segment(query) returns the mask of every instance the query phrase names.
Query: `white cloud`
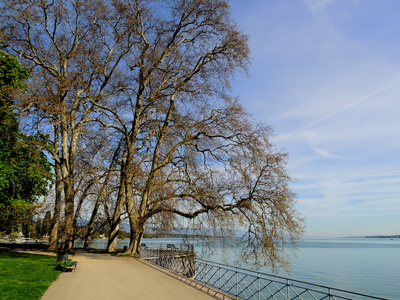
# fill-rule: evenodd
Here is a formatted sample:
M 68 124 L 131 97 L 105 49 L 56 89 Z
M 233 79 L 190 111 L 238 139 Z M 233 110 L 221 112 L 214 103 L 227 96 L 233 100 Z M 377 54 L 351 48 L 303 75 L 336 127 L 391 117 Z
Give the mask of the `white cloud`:
M 258 120 L 267 121 L 275 130 L 276 135 L 272 142 L 289 153 L 288 171 L 297 181 L 292 187 L 298 194 L 298 207 L 311 225 L 310 232 L 322 231 L 335 219 L 347 220 L 349 231 L 354 224 L 350 220 L 356 218 L 371 230 L 367 219 L 379 222 L 379 229 L 389 232 L 397 224 L 392 216 L 400 212 L 400 57 L 384 44 L 377 45 L 373 36 L 364 32 L 372 32 L 385 42 L 381 37 L 393 31 L 373 31 L 366 27 L 356 31 L 357 23 L 368 24 L 363 13 L 372 7 L 359 2 L 340 0 L 329 1 L 291 0 L 287 2 L 272 2 L 258 1 L 250 2 L 245 15 L 237 14 L 247 22 L 240 23 L 251 36 L 254 60 L 251 79 L 243 80 L 237 87 L 244 103 Z M 391 7 L 374 3 L 374 8 L 381 9 L 380 14 L 368 11 L 368 15 L 377 18 L 376 22 L 383 21 Z M 386 36 L 388 45 L 400 48 L 400 40 L 395 36 Z M 389 25 L 400 27 L 400 17 L 390 19 Z M 356 5 L 358 10 L 349 10 Z M 317 218 L 321 223 L 316 225 Z M 307 9 L 313 10 L 313 15 Z
M 316 13 L 324 10 L 338 0 L 304 0 L 305 4 L 309 7 L 312 12 Z
M 303 0 L 303 1 L 308 8 L 309 8 L 312 13 L 317 14 L 324 12 L 328 9 L 336 4 L 337 4 L 341 5 L 342 9 L 345 5 L 349 6 L 353 6 L 359 2 L 359 0 Z
M 324 149 L 322 149 L 315 147 L 317 148 L 314 148 L 315 153 L 322 157 L 322 158 L 331 159 L 341 159 L 344 157 L 342 156 L 336 155 Z

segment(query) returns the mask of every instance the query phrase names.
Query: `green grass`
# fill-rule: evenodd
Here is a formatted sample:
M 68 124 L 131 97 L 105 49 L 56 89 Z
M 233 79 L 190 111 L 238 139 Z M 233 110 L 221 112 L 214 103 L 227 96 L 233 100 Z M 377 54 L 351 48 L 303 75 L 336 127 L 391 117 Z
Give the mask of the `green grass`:
M 18 252 L 7 249 L 0 249 L 0 298 L 3 300 L 21 300 L 40 299 L 41 297 L 51 284 L 59 275 L 62 272 L 53 268 L 56 260 L 55 256 L 40 255 Z

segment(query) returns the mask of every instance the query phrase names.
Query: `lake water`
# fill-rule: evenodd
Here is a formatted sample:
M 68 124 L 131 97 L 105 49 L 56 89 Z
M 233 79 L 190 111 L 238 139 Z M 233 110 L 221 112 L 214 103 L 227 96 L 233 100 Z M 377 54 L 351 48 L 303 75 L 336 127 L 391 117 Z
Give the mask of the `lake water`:
M 360 238 L 356 239 L 314 240 L 305 240 L 300 245 L 297 258 L 292 261 L 293 270 L 291 277 L 315 283 L 390 299 L 400 299 L 400 240 L 380 239 L 371 239 Z
M 292 272 L 289 277 L 286 273 L 280 273 L 279 275 L 286 276 L 294 279 L 351 291 L 395 300 L 400 298 L 400 239 L 389 240 L 391 239 L 341 238 L 343 239 L 306 239 L 299 244 L 299 251 L 297 251 L 297 258 L 292 259 Z M 144 239 L 143 243 L 151 247 L 157 247 L 168 243 L 179 244 L 182 239 Z M 216 254 L 205 258 L 213 261 L 226 263 L 220 254 Z M 120 241 L 120 248 L 128 244 L 128 241 Z M 270 273 L 268 269 L 259 269 L 258 271 Z

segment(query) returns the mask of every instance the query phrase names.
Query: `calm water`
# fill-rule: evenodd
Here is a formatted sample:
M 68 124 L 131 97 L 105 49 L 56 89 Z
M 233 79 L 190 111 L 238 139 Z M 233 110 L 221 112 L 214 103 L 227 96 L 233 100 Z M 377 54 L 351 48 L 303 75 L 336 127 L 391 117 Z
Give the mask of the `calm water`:
M 280 273 L 280 275 L 317 284 L 323 285 L 395 300 L 400 298 L 400 239 L 395 240 L 385 239 L 368 239 L 362 238 L 352 239 L 344 238 L 342 239 L 335 239 L 305 240 L 300 243 L 296 258 L 292 259 L 292 271 L 290 277 L 285 273 Z M 147 246 L 158 246 L 170 243 L 179 244 L 182 239 L 143 239 Z M 205 258 L 218 262 L 225 262 L 220 254 Z M 128 241 L 120 241 L 120 248 L 128 244 Z M 100 248 L 103 242 L 106 246 L 106 241 L 96 241 Z M 259 271 L 270 273 L 269 270 L 260 269 Z
M 380 239 L 367 239 L 361 238 L 359 239 L 312 240 L 305 240 L 300 245 L 297 258 L 292 261 L 293 270 L 291 277 L 298 279 L 329 286 L 391 299 L 400 299 L 400 240 Z

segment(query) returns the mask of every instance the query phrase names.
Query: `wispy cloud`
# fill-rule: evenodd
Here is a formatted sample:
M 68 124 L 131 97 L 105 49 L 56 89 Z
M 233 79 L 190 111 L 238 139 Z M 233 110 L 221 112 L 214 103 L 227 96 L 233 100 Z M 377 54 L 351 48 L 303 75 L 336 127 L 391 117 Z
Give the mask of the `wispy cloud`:
M 288 168 L 291 175 L 297 179 L 293 187 L 298 194 L 298 207 L 311 225 L 309 232 L 323 231 L 325 225 L 334 224 L 334 219 L 342 218 L 342 222 L 348 222 L 347 228 L 354 226 L 351 217 L 365 223 L 366 230 L 372 230 L 369 224 L 373 223 L 381 230 L 388 232 L 400 223 L 397 218 L 388 217 L 400 214 L 400 57 L 393 47 L 400 48 L 400 43 L 395 28 L 400 28 L 400 12 L 397 17 L 393 12 L 400 4 L 393 0 L 386 4 L 341 0 L 292 0 L 283 2 L 263 1 L 246 2 L 246 10 L 242 9 L 241 1 L 235 0 L 232 7 L 237 10 L 235 17 L 250 36 L 254 60 L 251 70 L 252 78 L 241 81 L 235 86 L 244 103 L 258 120 L 265 121 L 274 126 L 276 135 L 273 140 L 277 147 L 289 152 L 290 158 Z
M 345 0 L 347 1 L 339 0 L 303 0 L 306 6 L 315 14 L 317 14 L 323 12 L 332 6 L 336 4 L 343 6 L 344 2 L 347 5 L 353 5 L 359 2 L 358 0 Z
M 337 0 L 304 0 L 305 4 L 314 12 L 318 12 L 322 10 L 324 10 Z

